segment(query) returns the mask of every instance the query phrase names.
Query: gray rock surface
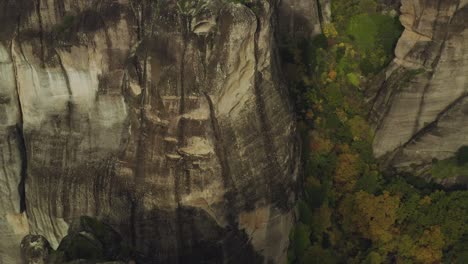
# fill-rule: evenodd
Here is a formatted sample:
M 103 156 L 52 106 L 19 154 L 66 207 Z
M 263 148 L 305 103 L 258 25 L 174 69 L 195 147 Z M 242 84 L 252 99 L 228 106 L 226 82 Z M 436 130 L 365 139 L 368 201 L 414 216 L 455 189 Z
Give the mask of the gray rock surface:
M 293 113 L 279 75 L 274 37 L 276 1 L 256 1 L 249 7 L 229 1 L 140 1 L 22 0 L 0 2 L 0 17 L 3 27 L 0 31 L 0 132 L 0 182 L 0 233 L 13 239 L 0 241 L 0 263 L 16 263 L 20 238 L 29 232 L 46 236 L 54 248 L 66 234 L 71 220 L 82 215 L 95 216 L 111 224 L 152 262 L 173 263 L 188 261 L 266 262 L 283 263 L 286 257 L 289 230 L 292 224 L 292 204 L 299 162 Z M 21 213 L 24 208 L 28 217 Z
M 453 155 L 460 146 L 468 144 L 468 97 L 468 41 L 468 0 L 442 0 L 438 1 L 426 0 L 402 0 L 400 19 L 405 28 L 395 50 L 396 58 L 386 71 L 373 100 L 373 108 L 370 116 L 376 128 L 374 151 L 378 157 L 384 157 L 389 165 L 404 168 L 412 164 L 419 165 L 428 163 L 434 158 L 443 159 Z
M 322 13 L 317 1 L 293 0 L 281 0 L 278 12 L 279 28 L 280 34 L 283 36 L 287 36 L 294 39 L 301 38 L 308 38 L 321 33 L 321 27 L 320 14 Z

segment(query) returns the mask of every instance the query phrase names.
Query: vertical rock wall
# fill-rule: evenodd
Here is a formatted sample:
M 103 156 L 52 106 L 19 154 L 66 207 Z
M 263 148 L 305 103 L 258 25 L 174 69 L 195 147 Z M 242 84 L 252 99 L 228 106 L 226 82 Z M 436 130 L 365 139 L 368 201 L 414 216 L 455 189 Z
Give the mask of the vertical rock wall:
M 292 219 L 291 213 L 299 160 L 293 113 L 279 73 L 274 38 L 276 1 L 257 1 L 249 7 L 224 1 L 206 1 L 191 5 L 178 4 L 174 1 L 85 1 L 25 0 L 4 3 L 12 12 L 3 18 L 8 30 L 1 32 L 0 59 L 0 125 L 2 157 L 0 171 L 2 209 L 0 231 L 6 235 L 21 237 L 28 230 L 46 236 L 54 247 L 66 233 L 71 220 L 82 215 L 96 216 L 112 224 L 145 256 L 148 263 L 195 263 L 202 260 L 233 263 L 246 262 L 284 263 Z M 20 242 L 11 240 L 0 243 L 0 254 L 4 263 L 15 263 L 13 249 Z M 24 202 L 28 224 L 19 206 Z M 25 197 L 19 197 L 18 187 L 25 189 Z
M 24 214 L 21 213 L 20 203 L 21 199 L 19 186 L 25 173 L 24 160 L 24 144 L 21 131 L 21 115 L 18 103 L 18 96 L 16 88 L 15 76 L 15 72 L 10 53 L 7 46 L 0 44 L 0 152 L 0 194 L 1 198 L 0 209 L 0 235 L 2 238 L 0 241 L 0 263 L 15 263 L 19 258 L 17 244 L 28 231 L 28 224 Z

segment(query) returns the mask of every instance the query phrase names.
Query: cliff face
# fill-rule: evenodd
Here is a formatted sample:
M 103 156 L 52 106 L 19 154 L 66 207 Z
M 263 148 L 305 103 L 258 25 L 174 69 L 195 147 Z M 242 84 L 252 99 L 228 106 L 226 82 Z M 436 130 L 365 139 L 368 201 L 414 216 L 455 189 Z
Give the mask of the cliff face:
M 402 0 L 400 21 L 406 29 L 399 41 L 395 51 L 396 58 L 386 71 L 381 83 L 374 87 L 378 90 L 375 94 L 371 116 L 377 130 L 374 145 L 374 151 L 377 156 L 385 156 L 390 165 L 398 167 L 407 167 L 412 164 L 423 165 L 431 162 L 433 158 L 443 159 L 453 155 L 460 146 L 468 144 L 467 134 L 468 130 L 468 100 L 467 96 L 468 88 L 468 45 L 466 41 L 468 37 L 468 1 L 460 0 L 441 1 L 423 0 L 416 1 Z
M 0 145 L 1 152 L 0 169 L 0 235 L 11 238 L 0 241 L 0 263 L 16 263 L 20 238 L 29 231 L 46 236 L 54 248 L 65 234 L 72 219 L 84 215 L 96 216 L 115 226 L 150 262 L 170 263 L 201 260 L 234 262 L 248 261 L 281 263 L 285 260 L 289 231 L 292 224 L 291 210 L 298 167 L 298 160 L 293 113 L 279 75 L 274 42 L 275 1 L 260 1 L 250 7 L 225 1 L 144 1 L 9 0 L 0 2 L 2 26 L 0 33 Z

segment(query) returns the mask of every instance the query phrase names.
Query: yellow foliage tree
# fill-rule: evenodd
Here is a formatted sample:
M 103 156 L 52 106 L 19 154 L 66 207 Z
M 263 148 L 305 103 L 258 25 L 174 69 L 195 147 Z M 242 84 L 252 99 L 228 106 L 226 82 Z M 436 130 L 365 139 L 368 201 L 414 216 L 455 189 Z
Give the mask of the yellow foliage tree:
M 337 189 L 344 192 L 350 192 L 355 185 L 359 177 L 361 170 L 361 163 L 358 154 L 350 153 L 343 153 L 338 156 L 337 166 L 335 172 L 334 182 Z
M 331 81 L 334 81 L 335 80 L 337 76 L 337 72 L 336 71 L 332 69 L 331 71 L 330 69 L 328 76 Z
M 336 38 L 338 35 L 338 33 L 336 29 L 334 24 L 332 23 L 325 23 L 323 26 L 323 34 L 328 38 Z
M 424 198 L 422 198 L 419 202 L 420 205 L 430 205 L 432 202 L 431 198 L 428 196 L 424 196 Z
M 365 238 L 377 243 L 384 243 L 389 242 L 398 231 L 394 225 L 397 217 L 397 210 L 400 204 L 400 200 L 399 197 L 390 195 L 387 191 L 381 195 L 377 196 L 361 191 L 349 196 L 341 203 L 339 210 L 345 222 L 345 227 L 352 232 L 358 232 Z
M 418 242 L 418 246 L 413 255 L 414 259 L 419 263 L 440 263 L 443 255 L 444 239 L 443 234 L 439 226 L 434 226 L 424 231 L 423 235 L 420 238 Z

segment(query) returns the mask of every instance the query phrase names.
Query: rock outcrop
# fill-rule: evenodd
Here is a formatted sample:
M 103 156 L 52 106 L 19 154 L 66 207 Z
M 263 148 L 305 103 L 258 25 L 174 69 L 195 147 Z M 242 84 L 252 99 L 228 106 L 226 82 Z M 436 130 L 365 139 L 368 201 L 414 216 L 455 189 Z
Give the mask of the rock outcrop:
M 433 158 L 442 159 L 452 156 L 460 146 L 468 144 L 468 97 L 468 42 L 468 0 L 436 0 L 402 0 L 400 19 L 405 29 L 397 45 L 395 52 L 396 58 L 386 71 L 382 82 L 377 86 L 378 90 L 374 95 L 371 117 L 376 129 L 374 152 L 379 157 L 383 157 L 389 165 L 402 168 L 430 163 Z
M 44 264 L 48 262 L 52 249 L 49 243 L 46 238 L 40 235 L 28 235 L 23 238 L 20 245 L 21 249 L 21 254 L 22 260 L 21 258 L 22 263 L 35 264 Z
M 201 261 L 233 263 L 281 263 L 285 261 L 289 230 L 293 221 L 291 212 L 299 161 L 293 112 L 279 74 L 274 38 L 276 1 L 255 1 L 248 6 L 230 1 L 174 1 L 119 0 L 115 1 L 35 0 L 5 1 L 0 2 L 0 145 L 0 201 L 0 235 L 13 238 L 0 240 L 0 263 L 9 264 L 19 259 L 19 240 L 28 232 L 45 236 L 54 249 L 66 234 L 72 219 L 85 215 L 95 216 L 109 223 L 143 255 L 148 263 L 197 263 Z
M 83 216 L 72 220 L 68 233 L 62 240 L 57 250 L 53 250 L 45 237 L 38 235 L 28 235 L 21 241 L 21 251 L 22 263 L 33 264 L 43 264 L 84 263 L 88 264 L 105 263 L 113 263 L 117 264 L 124 263 L 135 263 L 135 259 L 138 258 L 138 254 L 132 250 L 115 230 L 110 226 L 97 220 L 87 216 Z M 137 263 L 143 262 L 138 259 Z

